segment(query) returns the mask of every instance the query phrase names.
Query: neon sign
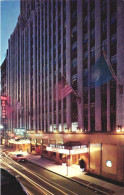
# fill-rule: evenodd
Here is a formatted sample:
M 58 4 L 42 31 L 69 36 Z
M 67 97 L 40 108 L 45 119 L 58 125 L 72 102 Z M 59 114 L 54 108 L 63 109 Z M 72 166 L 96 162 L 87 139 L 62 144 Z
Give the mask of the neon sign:
M 14 134 L 17 135 L 24 135 L 25 132 L 26 134 L 26 129 L 14 129 Z

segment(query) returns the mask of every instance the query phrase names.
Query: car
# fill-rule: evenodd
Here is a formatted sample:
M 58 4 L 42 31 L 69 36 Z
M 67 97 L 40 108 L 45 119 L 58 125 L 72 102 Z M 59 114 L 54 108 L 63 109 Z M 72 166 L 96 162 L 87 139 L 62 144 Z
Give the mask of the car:
M 26 159 L 26 157 L 22 154 L 21 153 L 17 154 L 12 154 L 12 152 L 9 156 L 14 160 L 19 161 L 25 161 Z

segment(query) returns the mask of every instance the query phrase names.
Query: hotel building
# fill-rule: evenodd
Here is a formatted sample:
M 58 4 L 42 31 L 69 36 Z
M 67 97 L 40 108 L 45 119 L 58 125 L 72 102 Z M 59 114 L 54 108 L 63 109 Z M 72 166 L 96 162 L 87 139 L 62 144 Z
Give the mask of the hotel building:
M 37 134 L 41 130 L 40 141 L 45 144 L 46 136 L 49 144 L 55 144 L 63 138 L 67 141 L 74 141 L 84 143 L 88 146 L 89 156 L 86 161 L 87 163 L 87 170 L 108 177 L 121 181 L 124 181 L 124 149 L 123 139 L 124 125 L 124 95 L 123 91 L 120 92 L 118 84 L 114 79 L 101 86 L 92 88 L 87 84 L 90 83 L 90 74 L 86 74 L 87 70 L 90 70 L 95 63 L 97 59 L 102 53 L 102 48 L 104 49 L 118 79 L 120 84 L 124 86 L 124 46 L 123 42 L 124 22 L 124 0 L 47 0 L 22 0 L 20 3 L 20 13 L 16 27 L 9 40 L 7 62 L 8 67 L 7 88 L 8 95 L 10 98 L 10 102 L 13 106 L 14 110 L 11 114 L 8 126 L 10 130 L 17 128 L 23 128 L 27 130 L 27 138 L 32 130 Z M 64 75 L 67 81 L 73 88 L 80 98 L 81 102 L 77 106 L 76 98 L 73 93 L 69 95 L 61 101 L 54 101 L 59 98 L 55 86 L 57 86 L 62 75 Z M 113 163 L 112 168 L 106 167 L 105 163 L 107 160 Z M 21 109 L 16 108 L 15 100 L 21 103 Z M 121 135 L 117 135 L 116 130 L 118 126 L 121 131 Z M 74 133 L 79 129 L 82 133 L 78 134 Z M 78 163 L 79 157 L 75 157 L 78 159 L 72 162 Z M 63 133 L 68 130 L 67 134 Z M 110 152 L 112 157 L 109 158 Z M 95 148 L 97 152 L 94 154 Z M 119 165 L 122 168 L 118 169 Z

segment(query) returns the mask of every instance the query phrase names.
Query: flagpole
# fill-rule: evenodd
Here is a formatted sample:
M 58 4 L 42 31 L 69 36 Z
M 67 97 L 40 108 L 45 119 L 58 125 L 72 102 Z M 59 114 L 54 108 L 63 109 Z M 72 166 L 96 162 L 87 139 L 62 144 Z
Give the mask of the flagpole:
M 121 95 L 123 92 L 123 84 L 122 86 L 118 79 L 114 71 L 109 59 L 108 60 L 107 55 L 104 49 L 102 47 L 102 52 L 104 57 L 106 61 L 110 71 L 113 77 L 117 83 L 118 87 L 119 87 L 120 93 Z

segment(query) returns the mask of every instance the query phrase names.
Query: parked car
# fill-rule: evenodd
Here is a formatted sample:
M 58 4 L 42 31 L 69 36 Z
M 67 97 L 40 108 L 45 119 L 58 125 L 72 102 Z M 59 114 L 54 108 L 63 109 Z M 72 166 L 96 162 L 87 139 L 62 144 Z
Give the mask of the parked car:
M 12 152 L 9 156 L 14 160 L 19 161 L 25 161 L 26 159 L 26 157 L 22 154 L 21 153 L 17 154 L 12 154 Z

